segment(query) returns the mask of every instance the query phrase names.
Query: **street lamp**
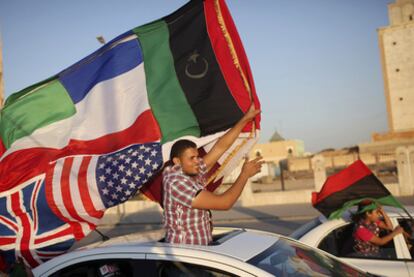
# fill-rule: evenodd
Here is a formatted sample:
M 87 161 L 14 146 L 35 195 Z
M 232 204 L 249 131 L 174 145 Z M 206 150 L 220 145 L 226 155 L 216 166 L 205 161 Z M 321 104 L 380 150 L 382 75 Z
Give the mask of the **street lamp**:
M 103 44 L 107 43 L 106 42 L 103 36 L 97 36 L 96 39 L 97 39 L 99 43 Z

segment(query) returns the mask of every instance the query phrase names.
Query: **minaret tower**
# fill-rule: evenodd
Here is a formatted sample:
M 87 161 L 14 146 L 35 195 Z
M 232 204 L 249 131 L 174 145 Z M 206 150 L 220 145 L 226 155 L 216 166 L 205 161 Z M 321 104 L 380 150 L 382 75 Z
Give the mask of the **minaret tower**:
M 395 2 L 388 4 L 389 26 L 378 29 L 380 51 L 384 83 L 384 87 L 388 117 L 388 134 L 374 134 L 373 140 L 385 140 L 399 138 L 409 138 L 414 137 L 414 0 L 395 0 Z

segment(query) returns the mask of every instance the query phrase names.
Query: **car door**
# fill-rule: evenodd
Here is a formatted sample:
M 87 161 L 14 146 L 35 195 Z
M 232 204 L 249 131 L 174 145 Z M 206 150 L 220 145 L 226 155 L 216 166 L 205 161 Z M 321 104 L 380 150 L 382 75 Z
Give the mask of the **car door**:
M 129 259 L 109 258 L 102 259 L 99 257 L 94 257 L 96 258 L 85 261 L 69 264 L 55 271 L 53 270 L 40 276 L 61 277 L 99 277 L 120 276 L 118 277 L 134 276 L 133 259 Z
M 177 270 L 182 274 L 190 276 L 212 276 L 216 277 L 255 276 L 272 276 L 265 272 L 246 263 L 229 258 L 223 257 L 199 258 L 191 256 L 160 254 L 147 254 L 147 261 L 152 261 L 157 269 L 158 274 L 162 274 L 163 270 L 160 271 L 160 268 L 166 268 L 165 271 L 171 271 L 176 272 Z
M 411 258 L 411 260 L 409 260 L 405 263 L 407 263 L 407 267 L 410 275 L 412 277 L 414 276 L 414 262 Z
M 380 258 L 376 258 L 356 257 L 356 256 L 353 250 L 353 236 L 352 238 L 353 226 L 349 223 L 344 223 L 326 231 L 321 237 L 320 241 L 317 245 L 318 248 L 336 256 L 346 262 L 357 266 L 371 273 L 388 276 L 393 276 L 408 277 L 410 276 L 407 263 L 406 264 L 407 257 L 406 253 L 401 245 L 402 235 L 398 235 L 388 244 L 384 252 L 386 254 Z M 396 220 L 391 219 L 394 226 L 398 226 Z
M 401 251 L 406 258 L 405 262 L 411 277 L 414 277 L 414 240 L 409 241 L 407 242 L 402 236 L 399 238 L 399 242 Z M 414 236 L 412 223 L 410 218 L 402 216 L 396 218 L 396 221 L 397 219 L 399 225 L 402 226 L 407 233 L 411 234 L 412 238 Z
M 74 252 L 69 255 L 63 255 L 41 265 L 33 270 L 34 277 L 44 277 L 48 276 L 57 277 L 77 277 L 100 276 L 98 272 L 105 271 L 110 268 L 115 270 L 118 269 L 122 274 L 121 276 L 132 276 L 133 265 L 132 260 L 145 260 L 145 254 L 137 253 L 118 253 L 114 252 L 108 253 L 101 253 L 85 255 Z

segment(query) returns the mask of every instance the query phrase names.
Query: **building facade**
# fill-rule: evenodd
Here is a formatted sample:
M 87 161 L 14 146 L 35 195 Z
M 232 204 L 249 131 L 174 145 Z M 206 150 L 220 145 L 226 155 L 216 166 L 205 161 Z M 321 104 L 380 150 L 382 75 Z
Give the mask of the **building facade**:
M 388 117 L 388 123 L 389 129 L 388 138 L 394 134 L 403 133 L 408 132 L 409 135 L 414 129 L 414 0 L 398 0 L 388 5 L 388 10 L 390 25 L 379 29 L 378 30 L 380 53 L 383 72 L 384 86 Z

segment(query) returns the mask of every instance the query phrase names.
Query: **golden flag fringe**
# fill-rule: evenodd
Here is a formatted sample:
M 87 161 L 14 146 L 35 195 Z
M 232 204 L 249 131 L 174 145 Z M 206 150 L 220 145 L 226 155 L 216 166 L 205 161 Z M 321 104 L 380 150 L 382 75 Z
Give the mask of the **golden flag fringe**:
M 234 64 L 239 72 L 242 78 L 244 85 L 248 92 L 251 103 L 253 103 L 253 98 L 251 88 L 249 83 L 244 72 L 241 67 L 233 42 L 229 33 L 228 32 L 221 10 L 219 0 L 215 0 L 214 5 L 219 25 L 227 42 Z M 244 139 L 240 144 L 235 147 L 216 171 L 208 178 L 207 185 L 211 182 L 222 172 L 225 167 L 229 162 L 243 146 L 245 146 L 249 139 L 252 139 L 256 134 L 255 121 L 253 121 L 252 129 L 248 137 Z

